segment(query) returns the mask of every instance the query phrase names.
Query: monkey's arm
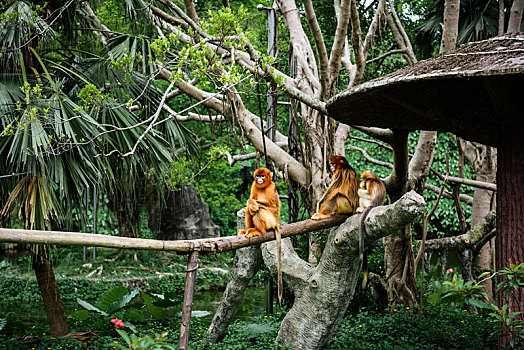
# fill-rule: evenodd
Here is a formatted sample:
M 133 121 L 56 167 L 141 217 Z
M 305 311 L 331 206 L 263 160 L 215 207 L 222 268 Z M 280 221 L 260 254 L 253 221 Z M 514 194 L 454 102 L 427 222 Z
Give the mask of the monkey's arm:
M 259 210 L 260 209 L 258 201 L 252 198 L 250 198 L 247 202 L 247 211 L 252 215 L 256 214 Z
M 369 199 L 367 200 L 371 199 L 371 196 L 367 190 L 361 188 L 359 189 L 358 190 L 358 194 L 360 198 Z

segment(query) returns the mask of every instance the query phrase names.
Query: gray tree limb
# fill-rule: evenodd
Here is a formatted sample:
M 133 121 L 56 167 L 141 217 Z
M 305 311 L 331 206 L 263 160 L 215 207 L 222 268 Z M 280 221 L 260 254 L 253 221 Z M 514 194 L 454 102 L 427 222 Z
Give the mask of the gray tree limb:
M 328 237 L 326 246 L 319 264 L 315 268 L 300 259 L 292 252 L 289 244 L 282 244 L 282 261 L 284 281 L 289 284 L 295 293 L 295 303 L 284 319 L 277 337 L 294 349 L 321 349 L 332 340 L 340 324 L 345 311 L 353 295 L 360 272 L 361 264 L 358 255 L 359 246 L 360 220 L 361 214 L 350 216 L 342 225 L 332 230 Z M 366 231 L 366 245 L 369 245 L 376 240 L 408 225 L 425 210 L 425 202 L 421 196 L 413 191 L 406 194 L 393 204 L 372 209 L 365 221 Z M 275 243 L 269 242 L 262 246 L 264 262 L 271 271 L 276 271 Z

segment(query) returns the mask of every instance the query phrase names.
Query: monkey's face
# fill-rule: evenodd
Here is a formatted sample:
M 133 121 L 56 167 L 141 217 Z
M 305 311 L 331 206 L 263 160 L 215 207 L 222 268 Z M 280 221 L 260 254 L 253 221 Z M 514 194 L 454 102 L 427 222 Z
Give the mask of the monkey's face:
M 365 185 L 367 184 L 366 181 L 361 181 L 359 185 L 361 187 L 359 188 L 366 189 L 367 186 Z
M 262 168 L 260 168 L 255 171 L 254 176 L 254 181 L 257 187 L 262 188 L 266 187 L 272 181 L 271 178 L 271 173 L 268 169 Z
M 345 157 L 341 156 L 333 156 L 330 160 L 330 170 L 335 174 L 340 170 L 349 168 L 349 164 Z
M 379 178 L 370 170 L 364 170 L 366 171 L 362 172 L 361 177 L 364 180 L 362 181 L 366 181 L 371 178 Z
M 255 178 L 256 183 L 259 184 L 263 184 L 266 180 L 265 181 L 266 177 L 265 175 L 256 175 Z

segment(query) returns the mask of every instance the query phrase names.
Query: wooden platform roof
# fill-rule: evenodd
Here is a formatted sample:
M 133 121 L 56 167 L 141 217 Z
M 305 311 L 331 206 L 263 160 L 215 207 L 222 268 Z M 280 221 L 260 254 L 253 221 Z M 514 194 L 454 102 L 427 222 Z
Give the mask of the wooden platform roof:
M 493 146 L 497 145 L 499 136 L 506 123 L 506 115 L 516 116 L 524 123 L 524 32 L 466 44 L 449 53 L 428 59 L 385 76 L 361 84 L 332 98 L 326 105 L 331 117 L 347 124 L 397 129 L 450 131 L 463 138 Z

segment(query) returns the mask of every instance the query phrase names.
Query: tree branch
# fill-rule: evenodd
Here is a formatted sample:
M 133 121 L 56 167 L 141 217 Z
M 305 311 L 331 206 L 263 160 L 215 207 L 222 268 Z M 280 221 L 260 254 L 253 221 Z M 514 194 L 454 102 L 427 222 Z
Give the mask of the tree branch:
M 356 4 L 356 0 L 350 0 L 350 15 L 352 31 L 351 32 L 351 45 L 352 45 L 355 57 L 356 68 L 357 68 L 355 77 L 354 84 L 359 84 L 362 80 L 364 74 L 365 62 L 365 58 L 363 50 L 361 43 L 361 31 L 359 15 Z
M 368 32 L 364 41 L 364 49 L 363 47 L 364 59 L 368 56 L 369 51 L 373 44 L 375 35 L 377 28 L 382 16 L 384 16 L 384 12 L 386 0 L 380 0 L 377 7 L 373 20 L 368 30 Z
M 366 64 L 369 64 L 378 61 L 382 60 L 388 56 L 401 53 L 403 54 L 407 53 L 407 49 L 397 49 L 389 51 L 388 52 L 375 58 L 366 61 Z
M 349 149 L 353 149 L 358 151 L 361 152 L 364 157 L 368 162 L 385 167 L 389 169 L 393 169 L 393 164 L 388 162 L 381 161 L 370 156 L 369 155 L 365 149 L 355 146 L 349 146 Z
M 448 177 L 448 181 L 451 182 L 468 185 L 473 187 L 480 188 L 493 191 L 497 191 L 497 187 L 496 184 L 489 183 L 475 180 L 466 179 L 458 177 L 450 177 L 452 176 Z M 431 169 L 434 174 L 442 180 L 444 179 L 444 176 L 439 173 L 435 170 Z
M 335 91 L 335 86 L 340 68 L 341 64 L 341 60 L 344 53 L 344 48 L 346 44 L 347 34 L 350 17 L 350 13 L 353 15 L 350 10 L 350 4 L 355 2 L 352 0 L 341 0 L 340 6 L 337 12 L 337 26 L 329 60 L 329 77 L 328 75 L 329 83 L 328 90 L 325 90 L 322 95 L 328 97 Z M 352 16 L 351 20 L 353 25 L 355 20 Z
M 330 74 L 328 64 L 328 55 L 323 36 L 322 35 L 311 0 L 305 0 L 303 2 L 308 22 L 316 45 L 317 50 L 317 54 L 319 61 L 319 78 L 321 86 L 322 91 L 328 91 Z
M 393 137 L 393 132 L 389 129 L 384 129 L 372 127 L 356 126 L 352 125 L 353 128 L 362 132 L 366 134 L 371 137 L 387 143 L 391 144 Z

